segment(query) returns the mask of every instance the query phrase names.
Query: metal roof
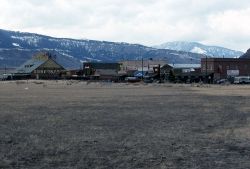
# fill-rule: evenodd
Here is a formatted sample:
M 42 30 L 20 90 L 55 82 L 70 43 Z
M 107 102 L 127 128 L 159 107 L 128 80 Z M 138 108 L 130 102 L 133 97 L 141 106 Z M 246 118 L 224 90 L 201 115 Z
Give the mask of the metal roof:
M 20 73 L 24 74 L 23 73 L 27 74 L 31 73 L 40 66 L 48 60 L 43 60 L 45 61 L 41 60 L 31 59 L 29 60 L 22 65 L 18 68 L 16 69 L 15 73 Z
M 170 64 L 170 66 L 172 66 L 174 68 L 200 68 L 201 66 L 201 64 Z

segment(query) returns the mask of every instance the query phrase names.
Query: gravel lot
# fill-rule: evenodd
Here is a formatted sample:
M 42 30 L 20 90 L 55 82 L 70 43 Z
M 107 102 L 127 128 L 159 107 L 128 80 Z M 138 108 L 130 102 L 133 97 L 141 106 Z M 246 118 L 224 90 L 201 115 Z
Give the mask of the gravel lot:
M 161 84 L 123 84 L 101 83 L 91 83 L 72 81 L 14 81 L 12 82 L 0 82 L 0 168 L 12 168 L 43 169 L 47 168 L 66 169 L 76 168 L 83 169 L 211 169 L 245 169 L 250 167 L 250 86 L 212 86 Z

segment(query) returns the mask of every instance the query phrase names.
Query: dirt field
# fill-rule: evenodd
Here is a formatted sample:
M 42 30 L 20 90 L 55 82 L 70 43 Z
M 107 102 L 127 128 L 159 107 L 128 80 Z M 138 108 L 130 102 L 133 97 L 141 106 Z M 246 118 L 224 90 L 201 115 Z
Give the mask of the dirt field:
M 66 169 L 76 168 L 85 169 L 243 169 L 250 168 L 250 86 L 201 86 L 162 84 L 151 84 L 147 85 L 139 84 L 120 84 L 102 83 L 88 84 L 84 82 L 48 81 L 24 81 L 22 82 L 0 82 L 0 168 L 51 169 L 49 168 Z

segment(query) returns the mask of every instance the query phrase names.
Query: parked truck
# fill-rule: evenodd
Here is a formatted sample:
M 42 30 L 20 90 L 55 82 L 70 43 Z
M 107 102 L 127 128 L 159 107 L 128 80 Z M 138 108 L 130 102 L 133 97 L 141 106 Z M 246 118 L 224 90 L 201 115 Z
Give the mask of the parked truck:
M 249 84 L 250 82 L 250 76 L 237 76 L 239 77 L 235 77 L 234 80 L 234 84 Z

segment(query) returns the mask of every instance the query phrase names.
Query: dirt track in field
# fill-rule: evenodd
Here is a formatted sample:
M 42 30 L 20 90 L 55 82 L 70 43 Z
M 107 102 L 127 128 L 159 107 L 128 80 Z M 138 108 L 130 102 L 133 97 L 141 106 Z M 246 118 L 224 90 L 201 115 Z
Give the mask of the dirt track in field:
M 0 168 L 26 168 L 30 169 L 47 168 L 69 169 L 73 168 L 100 169 L 201 169 L 248 169 L 250 164 L 250 86 L 209 86 L 162 84 L 126 84 L 94 83 L 62 81 L 20 81 L 18 82 L 0 82 Z

